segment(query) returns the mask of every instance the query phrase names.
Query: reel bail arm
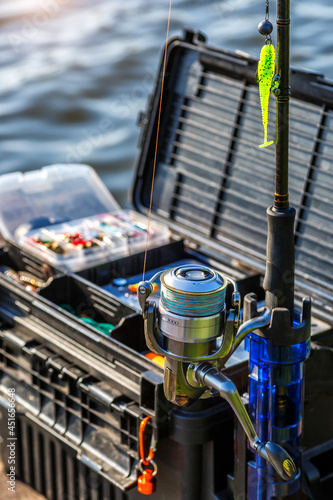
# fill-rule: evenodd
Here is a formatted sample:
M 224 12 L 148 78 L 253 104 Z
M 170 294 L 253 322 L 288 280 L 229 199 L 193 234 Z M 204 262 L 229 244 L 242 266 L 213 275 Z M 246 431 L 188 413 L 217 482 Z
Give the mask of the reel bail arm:
M 152 294 L 154 289 L 153 286 L 154 281 L 164 272 L 160 271 L 154 275 L 150 280 L 142 281 L 138 283 L 137 292 L 138 301 L 142 311 L 143 315 L 145 315 L 148 304 L 147 300 L 151 294 Z

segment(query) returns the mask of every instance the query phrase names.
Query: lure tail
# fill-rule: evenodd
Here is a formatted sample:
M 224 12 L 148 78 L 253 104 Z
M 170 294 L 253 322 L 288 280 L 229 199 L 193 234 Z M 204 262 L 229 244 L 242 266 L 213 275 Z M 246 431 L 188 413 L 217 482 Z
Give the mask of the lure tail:
M 273 79 L 275 72 L 275 51 L 273 45 L 269 44 L 265 44 L 261 49 L 260 58 L 258 65 L 259 91 L 262 116 L 262 120 L 264 131 L 264 143 L 258 146 L 261 148 L 266 147 L 274 143 L 274 141 L 268 141 L 267 138 L 268 112 L 269 97 L 271 89 Z
M 263 148 L 268 146 L 274 143 L 274 140 L 268 141 L 267 142 L 267 138 L 268 137 L 264 138 L 264 143 L 260 145 L 259 144 L 259 148 Z
M 266 127 L 264 125 L 264 142 L 258 146 L 260 147 L 258 148 L 263 148 L 268 146 L 274 143 L 274 140 L 268 141 L 267 138 L 267 124 Z
M 274 141 L 268 141 L 267 138 L 268 115 L 268 110 L 269 96 L 270 88 L 266 88 L 264 92 L 262 88 L 262 92 L 260 94 L 260 100 L 262 112 L 262 120 L 264 131 L 264 140 L 263 144 L 259 145 L 259 148 L 263 148 L 268 146 L 274 143 Z
M 266 117 L 264 117 L 264 113 L 262 118 L 264 131 L 264 140 L 263 144 L 259 145 L 259 148 L 263 148 L 268 146 L 274 143 L 274 141 L 273 140 L 269 141 L 267 139 L 267 124 L 268 112 Z M 267 106 L 267 110 L 268 108 L 268 97 L 267 100 L 267 104 L 264 105 Z M 263 108 L 263 105 L 262 106 Z

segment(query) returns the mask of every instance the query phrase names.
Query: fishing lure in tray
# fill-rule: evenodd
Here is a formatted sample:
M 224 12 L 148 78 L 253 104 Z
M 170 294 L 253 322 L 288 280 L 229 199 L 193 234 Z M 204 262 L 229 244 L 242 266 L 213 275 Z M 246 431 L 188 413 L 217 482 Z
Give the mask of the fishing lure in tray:
M 268 112 L 269 98 L 275 73 L 275 50 L 273 45 L 269 42 L 264 45 L 261 50 L 259 63 L 258 64 L 258 73 L 259 91 L 263 125 L 264 131 L 264 143 L 258 146 L 261 148 L 266 147 L 274 143 L 274 141 L 267 141 Z

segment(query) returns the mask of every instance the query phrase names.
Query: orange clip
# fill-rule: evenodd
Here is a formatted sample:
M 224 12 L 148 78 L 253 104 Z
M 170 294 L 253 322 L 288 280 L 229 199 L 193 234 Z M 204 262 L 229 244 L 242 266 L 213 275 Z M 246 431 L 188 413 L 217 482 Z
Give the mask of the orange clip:
M 140 460 L 138 468 L 141 474 L 138 478 L 137 488 L 139 492 L 143 494 L 148 495 L 152 494 L 156 489 L 156 482 L 157 466 L 153 459 L 156 448 L 156 440 L 155 436 L 154 427 L 153 430 L 152 437 L 150 446 L 148 456 L 146 456 L 144 445 L 144 435 L 147 423 L 153 420 L 151 416 L 147 416 L 141 421 L 139 431 L 139 442 Z M 143 468 L 149 466 L 149 467 L 145 469 Z
M 144 446 L 144 435 L 147 424 L 149 420 L 153 420 L 151 416 L 147 416 L 141 421 L 139 431 L 139 440 L 140 458 L 142 462 L 144 465 L 148 465 L 152 461 L 154 457 L 155 448 L 154 431 L 153 433 L 151 442 L 149 450 L 148 456 L 146 457 Z

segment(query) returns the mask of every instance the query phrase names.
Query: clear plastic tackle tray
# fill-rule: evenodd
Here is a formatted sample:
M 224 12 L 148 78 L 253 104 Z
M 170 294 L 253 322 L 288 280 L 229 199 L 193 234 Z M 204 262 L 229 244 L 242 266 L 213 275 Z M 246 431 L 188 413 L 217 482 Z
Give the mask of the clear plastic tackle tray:
M 122 210 L 93 169 L 86 165 L 56 165 L 23 174 L 21 172 L 0 176 L 0 229 L 3 237 L 55 267 L 66 270 L 77 271 L 144 250 L 148 227 L 147 218 L 131 211 Z M 149 247 L 165 244 L 169 238 L 169 231 L 166 226 L 151 222 L 149 228 Z

